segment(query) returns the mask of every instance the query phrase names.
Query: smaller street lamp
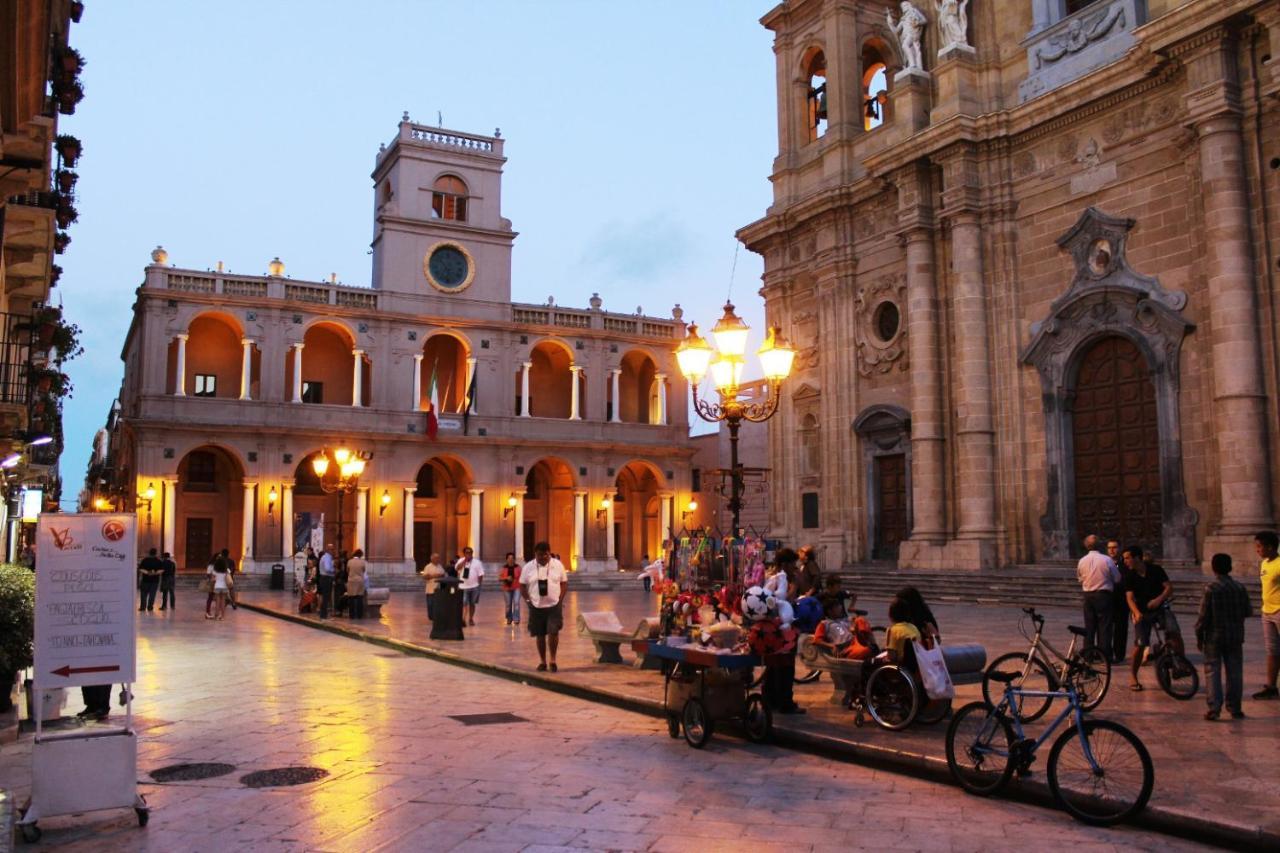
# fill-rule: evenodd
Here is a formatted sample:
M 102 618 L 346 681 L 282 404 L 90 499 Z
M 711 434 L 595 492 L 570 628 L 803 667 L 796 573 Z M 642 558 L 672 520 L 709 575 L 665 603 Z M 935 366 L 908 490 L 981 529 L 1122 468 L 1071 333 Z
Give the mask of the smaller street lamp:
M 383 516 L 393 500 L 388 489 L 385 489 L 380 499 L 379 516 Z
M 149 486 L 138 496 L 140 500 L 146 503 L 147 513 L 146 517 L 148 529 L 152 527 L 152 505 L 157 493 L 153 482 L 147 485 Z
M 518 499 L 515 493 L 512 493 L 508 498 L 505 506 L 503 510 L 503 517 L 504 519 L 510 515 L 515 509 L 518 503 Z
M 717 345 L 715 351 L 698 333 L 696 324 L 689 324 L 687 336 L 676 349 L 676 356 L 681 372 L 691 384 L 695 412 L 707 422 L 727 422 L 730 432 L 731 466 L 731 495 L 729 507 L 732 514 L 733 536 L 738 535 L 742 502 L 743 477 L 738 458 L 738 433 L 742 421 L 765 422 L 775 414 L 780 400 L 782 381 L 790 375 L 796 351 L 783 337 L 779 326 L 770 327 L 765 342 L 757 352 L 769 389 L 765 400 L 743 401 L 739 394 L 749 327 L 736 315 L 733 304 L 726 302 L 723 314 L 711 331 Z M 709 370 L 719 396 L 718 404 L 698 397 L 698 386 Z

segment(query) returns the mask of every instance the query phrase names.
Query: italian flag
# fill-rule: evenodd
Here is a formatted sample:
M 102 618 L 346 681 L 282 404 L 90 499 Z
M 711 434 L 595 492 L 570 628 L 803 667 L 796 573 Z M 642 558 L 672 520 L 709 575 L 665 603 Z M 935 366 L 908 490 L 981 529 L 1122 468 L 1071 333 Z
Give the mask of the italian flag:
M 438 426 L 439 396 L 437 378 L 438 361 L 433 364 L 428 393 L 429 399 L 429 409 L 427 415 L 427 435 L 431 440 L 435 440 L 438 432 Z

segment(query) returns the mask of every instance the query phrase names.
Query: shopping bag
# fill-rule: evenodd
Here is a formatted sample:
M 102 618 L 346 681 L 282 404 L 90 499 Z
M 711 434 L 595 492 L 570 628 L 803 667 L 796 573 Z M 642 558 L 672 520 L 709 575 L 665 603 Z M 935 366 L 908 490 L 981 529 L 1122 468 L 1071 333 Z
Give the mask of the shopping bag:
M 916 661 L 926 695 L 933 700 L 950 699 L 955 697 L 955 689 L 949 673 L 941 647 L 937 643 L 933 649 L 926 649 L 920 642 L 913 642 Z

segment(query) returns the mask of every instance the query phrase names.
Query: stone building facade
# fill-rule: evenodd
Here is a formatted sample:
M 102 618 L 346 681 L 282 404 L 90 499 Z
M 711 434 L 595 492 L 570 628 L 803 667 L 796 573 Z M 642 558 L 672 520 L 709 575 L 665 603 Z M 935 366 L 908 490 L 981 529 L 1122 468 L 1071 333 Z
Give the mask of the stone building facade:
M 868 0 L 787 0 L 761 19 L 776 36 L 779 153 L 773 165 L 774 204 L 738 236 L 763 258 L 766 313 L 802 350 L 786 402 L 771 425 L 770 464 L 775 473 L 772 528 L 787 539 L 800 536 L 802 496 L 816 494 L 828 564 L 894 559 L 900 567 L 968 569 L 1068 560 L 1079 553 L 1082 534 L 1094 531 L 1147 547 L 1168 564 L 1202 564 L 1217 550 L 1253 562 L 1252 533 L 1275 525 L 1280 440 L 1277 268 L 1280 263 L 1280 4 L 1253 0 L 991 0 L 903 3 Z M 806 474 L 801 458 L 808 441 L 820 446 L 821 473 Z
M 499 561 L 508 550 L 527 556 L 537 540 L 548 539 L 567 565 L 583 571 L 632 566 L 669 536 L 678 499 L 687 500 L 691 483 L 685 386 L 672 355 L 684 328 L 678 307 L 669 318 L 605 312 L 598 296 L 587 309 L 511 303 L 511 251 L 516 234 L 499 207 L 504 139 L 415 125 L 406 118 L 376 161 L 372 288 L 292 280 L 276 258 L 265 277 L 175 268 L 158 248 L 145 272 L 122 353 L 126 371 L 118 404 L 97 444 L 83 500 L 121 502 L 138 510 L 142 542 L 171 551 L 182 567 L 202 569 L 213 551 L 227 546 L 250 571 L 266 570 L 319 528 L 327 541 L 364 549 L 375 571 L 410 572 L 437 551 L 448 558 L 469 544 L 482 558 Z M 310 465 L 315 452 L 341 446 L 372 455 L 355 493 L 326 494 Z M 439 431 L 428 435 L 432 411 Z

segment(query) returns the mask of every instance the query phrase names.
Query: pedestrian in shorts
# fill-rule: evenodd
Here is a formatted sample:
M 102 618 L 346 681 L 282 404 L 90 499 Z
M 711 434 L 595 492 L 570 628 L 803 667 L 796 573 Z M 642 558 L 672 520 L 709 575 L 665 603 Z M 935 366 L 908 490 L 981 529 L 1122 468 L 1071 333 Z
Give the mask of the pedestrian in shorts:
M 537 671 L 557 671 L 556 657 L 558 648 L 558 635 L 563 627 L 563 596 L 567 589 L 567 575 L 562 564 L 551 556 L 550 547 L 547 542 L 538 542 L 534 548 L 534 559 L 525 564 L 520 575 L 521 594 L 529 607 L 529 632 L 535 638 L 540 661 Z
M 480 595 L 480 587 L 485 571 L 483 563 L 475 557 L 473 547 L 464 547 L 462 557 L 455 565 L 457 576 L 460 580 L 459 589 L 464 594 L 464 613 L 466 624 L 470 626 L 475 626 L 474 618 Z

